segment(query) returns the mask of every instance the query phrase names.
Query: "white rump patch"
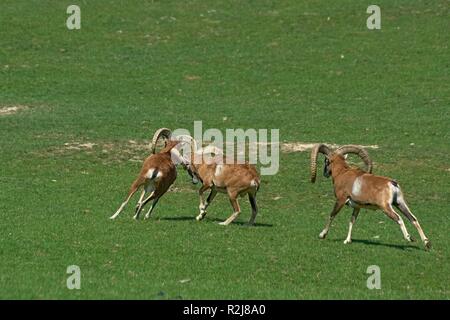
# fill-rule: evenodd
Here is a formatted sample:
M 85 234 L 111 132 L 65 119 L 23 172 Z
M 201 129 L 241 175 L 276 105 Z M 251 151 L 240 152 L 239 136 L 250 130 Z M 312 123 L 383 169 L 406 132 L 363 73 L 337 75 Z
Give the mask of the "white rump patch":
M 148 179 L 152 179 L 153 174 L 156 169 L 154 168 L 150 168 L 152 169 L 149 169 L 146 175 L 147 180 Z M 158 172 L 155 179 L 153 180 L 157 180 L 162 177 L 162 173 L 160 172 Z

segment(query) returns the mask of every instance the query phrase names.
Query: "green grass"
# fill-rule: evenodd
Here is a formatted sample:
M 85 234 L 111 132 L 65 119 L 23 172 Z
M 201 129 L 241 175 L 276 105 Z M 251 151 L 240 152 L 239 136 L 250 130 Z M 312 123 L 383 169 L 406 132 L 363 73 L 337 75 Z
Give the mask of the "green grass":
M 382 13 L 382 30 L 372 32 L 366 28 L 368 2 L 358 1 L 225 1 L 78 1 L 82 14 L 81 31 L 70 31 L 65 28 L 67 1 L 2 0 L 0 7 L 0 106 L 28 106 L 14 115 L 0 115 L 0 299 L 79 299 L 83 298 L 196 299 L 450 299 L 450 188 L 450 119 L 448 1 L 378 0 Z M 194 120 L 203 120 L 203 128 L 279 128 L 282 141 L 376 144 L 381 148 L 369 151 L 375 162 L 374 172 L 396 178 L 401 183 L 410 205 L 433 244 L 433 250 L 427 253 L 420 243 L 405 244 L 398 227 L 380 212 L 363 211 L 354 229 L 354 244 L 343 245 L 351 210 L 345 209 L 337 218 L 326 241 L 317 239 L 334 202 L 331 181 L 320 176 L 316 185 L 309 184 L 309 153 L 282 153 L 279 174 L 265 177 L 258 197 L 260 211 L 255 228 L 242 227 L 251 214 L 247 201 L 241 201 L 243 213 L 235 224 L 225 228 L 216 223 L 232 214 L 227 197 L 219 194 L 202 223 L 194 221 L 199 201 L 186 173 L 181 171 L 175 185 L 180 192 L 171 192 L 162 199 L 150 221 L 133 221 L 131 205 L 115 222 L 107 219 L 118 207 L 141 165 L 128 159 L 146 156 L 148 149 L 130 148 L 129 139 L 143 144 L 158 127 L 192 129 Z M 66 289 L 66 268 L 73 264 L 81 266 L 81 290 Z M 367 290 L 368 265 L 379 265 L 382 273 L 382 290 Z M 67 150 L 65 143 L 97 143 L 91 150 Z M 418 238 L 412 224 L 407 224 L 409 231 Z

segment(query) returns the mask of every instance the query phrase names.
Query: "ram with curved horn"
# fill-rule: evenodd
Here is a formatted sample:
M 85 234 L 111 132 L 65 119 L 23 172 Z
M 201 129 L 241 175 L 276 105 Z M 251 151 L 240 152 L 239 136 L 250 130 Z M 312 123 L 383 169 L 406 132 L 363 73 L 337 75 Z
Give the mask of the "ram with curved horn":
M 351 243 L 352 228 L 357 218 L 361 208 L 374 209 L 380 209 L 390 218 L 399 224 L 404 237 L 407 241 L 413 241 L 407 230 L 403 221 L 399 214 L 395 211 L 393 207 L 398 208 L 416 228 L 427 249 L 431 248 L 431 244 L 429 240 L 425 235 L 417 219 L 412 213 L 405 202 L 402 191 L 398 183 L 394 180 L 390 178 L 372 174 L 372 162 L 366 150 L 356 145 L 346 145 L 339 148 L 334 151 L 329 147 L 324 144 L 318 144 L 313 147 L 311 155 L 311 182 L 315 182 L 316 178 L 318 153 L 325 155 L 325 161 L 323 173 L 325 177 L 332 177 L 336 199 L 335 204 L 328 221 L 324 229 L 319 236 L 322 240 L 326 237 L 330 228 L 332 221 L 345 204 L 353 208 L 353 212 L 349 226 L 348 234 L 344 243 Z M 350 167 L 345 160 L 346 154 L 356 154 L 363 160 L 367 167 L 367 171 L 354 167 Z
M 241 164 L 225 157 L 221 149 L 213 146 L 198 149 L 196 141 L 190 136 L 177 136 L 176 140 L 186 140 L 190 145 L 190 157 L 184 158 L 187 162 L 185 168 L 192 178 L 193 184 L 199 181 L 203 184 L 199 190 L 200 203 L 199 208 L 200 214 L 195 218 L 199 221 L 205 217 L 208 208 L 218 192 L 227 194 L 233 208 L 233 214 L 220 225 L 228 225 L 237 218 L 241 211 L 238 201 L 238 197 L 247 195 L 249 199 L 252 209 L 252 213 L 249 224 L 254 225 L 258 210 L 256 200 L 256 195 L 260 185 L 260 178 L 255 166 L 245 163 Z M 209 190 L 211 191 L 205 202 L 204 193 Z
M 154 134 L 152 139 L 151 146 L 152 154 L 155 154 L 158 142 L 160 139 L 164 139 L 165 146 L 166 146 L 171 137 L 172 133 L 170 129 L 166 128 L 159 128 Z
M 148 202 L 153 201 L 144 219 L 148 219 L 159 200 L 167 191 L 174 182 L 177 176 L 176 166 L 183 163 L 184 160 L 179 152 L 175 147 L 178 145 L 179 141 L 169 141 L 172 132 L 166 128 L 161 128 L 155 132 L 152 141 L 152 155 L 145 159 L 139 174 L 131 186 L 127 196 L 125 200 L 110 219 L 115 219 L 121 212 L 134 194 L 142 187 L 141 195 L 136 206 L 134 218 L 138 219 L 141 211 Z M 165 147 L 156 154 L 156 146 L 161 138 L 165 140 Z

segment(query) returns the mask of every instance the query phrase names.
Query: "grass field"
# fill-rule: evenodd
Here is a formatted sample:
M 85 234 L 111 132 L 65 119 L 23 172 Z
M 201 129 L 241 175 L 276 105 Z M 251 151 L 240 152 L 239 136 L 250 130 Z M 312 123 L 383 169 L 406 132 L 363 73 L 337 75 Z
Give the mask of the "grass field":
M 449 1 L 378 0 L 382 15 L 382 30 L 368 30 L 366 25 L 368 1 L 174 1 L 99 1 L 1 0 L 0 11 L 0 298 L 5 299 L 378 299 L 450 299 L 450 106 Z M 331 180 L 319 176 L 316 184 L 309 183 L 309 152 L 280 153 L 280 170 L 276 176 L 264 176 L 258 199 L 260 210 L 255 228 L 242 226 L 250 218 L 250 205 L 241 200 L 243 211 L 237 222 L 226 228 L 217 224 L 232 213 L 226 196 L 218 194 L 204 222 L 195 221 L 198 205 L 197 189 L 181 169 L 173 190 L 162 199 L 151 220 L 132 220 L 133 202 L 115 222 L 108 219 L 120 204 L 149 150 L 146 144 L 157 127 L 193 129 L 194 120 L 203 120 L 203 128 L 278 128 L 282 142 L 320 142 L 347 144 L 379 145 L 378 149 L 368 149 L 375 163 L 374 173 L 395 177 L 403 187 L 408 202 L 434 246 L 428 253 L 420 242 L 405 243 L 398 227 L 381 212 L 363 211 L 354 228 L 352 245 L 343 245 L 352 211 L 347 208 L 338 215 L 326 241 L 318 238 L 334 202 Z M 81 7 L 81 30 L 66 29 L 67 6 L 74 3 Z M 368 290 L 366 267 L 377 264 L 381 270 L 382 290 Z M 67 290 L 67 266 L 78 265 L 81 269 L 81 290 Z M 406 226 L 415 238 L 419 238 L 412 224 Z

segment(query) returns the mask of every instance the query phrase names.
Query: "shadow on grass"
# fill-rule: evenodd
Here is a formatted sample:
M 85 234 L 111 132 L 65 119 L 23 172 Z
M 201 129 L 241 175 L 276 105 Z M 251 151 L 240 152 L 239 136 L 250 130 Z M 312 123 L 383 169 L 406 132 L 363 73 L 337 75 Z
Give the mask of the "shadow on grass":
M 260 223 L 256 222 L 253 226 L 248 225 L 248 223 L 247 222 L 235 221 L 232 224 L 249 227 L 273 227 L 273 225 L 272 224 L 268 224 Z M 214 218 L 212 219 L 208 219 L 208 220 L 216 222 L 222 222 L 226 219 L 222 219 Z
M 184 221 L 195 220 L 195 216 L 184 216 L 182 217 L 160 217 L 159 220 L 172 221 Z
M 160 220 L 171 221 L 185 221 L 194 220 L 195 222 L 195 216 L 183 216 L 179 217 L 161 217 Z M 253 226 L 249 226 L 247 222 L 235 221 L 232 224 L 238 225 L 246 227 L 273 227 L 273 225 L 272 224 L 268 224 L 260 223 L 256 222 Z M 206 217 L 204 221 L 217 222 L 223 222 L 224 220 L 216 218 L 210 218 Z
M 352 239 L 352 243 L 361 243 L 367 245 L 380 246 L 392 248 L 401 250 L 412 249 L 421 250 L 418 246 L 410 244 L 401 245 L 397 244 L 382 243 L 382 242 L 370 240 L 360 239 Z M 332 241 L 338 242 L 342 242 L 342 240 L 339 240 L 335 239 Z

